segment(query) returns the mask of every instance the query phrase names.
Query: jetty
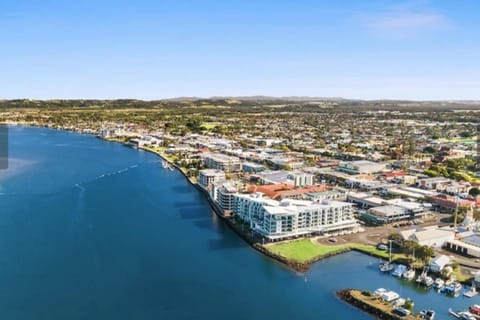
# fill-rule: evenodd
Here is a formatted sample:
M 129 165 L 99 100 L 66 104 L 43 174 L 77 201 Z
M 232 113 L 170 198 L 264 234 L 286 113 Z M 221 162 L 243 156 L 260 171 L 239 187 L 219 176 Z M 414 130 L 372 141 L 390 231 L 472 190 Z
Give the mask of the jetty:
M 377 296 L 371 293 L 366 291 L 362 291 L 355 289 L 347 289 L 337 292 L 337 296 L 346 302 L 370 314 L 375 317 L 380 319 L 391 320 L 412 320 L 421 319 L 421 315 L 416 315 L 410 314 L 406 315 L 402 315 L 395 313 L 395 308 L 392 304 L 387 304 Z

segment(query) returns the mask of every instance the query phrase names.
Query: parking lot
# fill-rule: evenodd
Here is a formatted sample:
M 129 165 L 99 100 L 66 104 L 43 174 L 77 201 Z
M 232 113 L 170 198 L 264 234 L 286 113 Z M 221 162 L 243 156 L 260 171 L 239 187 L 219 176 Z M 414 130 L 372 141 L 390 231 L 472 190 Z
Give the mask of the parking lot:
M 434 214 L 422 220 L 422 223 L 416 224 L 404 222 L 400 222 L 378 226 L 372 226 L 362 225 L 363 232 L 348 234 L 334 234 L 330 237 L 317 238 L 319 243 L 330 245 L 346 243 L 352 242 L 365 244 L 376 245 L 380 243 L 387 243 L 389 238 L 390 234 L 400 232 L 398 231 L 414 228 L 418 228 L 435 225 L 446 225 L 440 222 L 442 215 Z M 335 241 L 329 240 L 333 238 L 335 239 Z

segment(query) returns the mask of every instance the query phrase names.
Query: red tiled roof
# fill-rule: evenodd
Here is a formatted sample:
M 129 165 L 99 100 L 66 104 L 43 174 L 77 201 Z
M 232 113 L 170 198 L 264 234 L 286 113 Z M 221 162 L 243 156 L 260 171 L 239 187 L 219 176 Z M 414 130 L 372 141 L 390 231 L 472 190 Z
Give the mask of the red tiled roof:
M 291 184 L 282 183 L 284 184 L 275 184 L 258 186 L 254 185 L 250 185 L 247 189 L 249 193 L 260 192 L 273 199 L 276 199 L 288 196 L 299 195 L 311 192 L 319 192 L 324 191 L 329 189 L 329 187 L 323 185 L 303 187 L 304 188 L 296 188 Z
M 399 171 L 392 171 L 384 173 L 383 176 L 387 178 L 392 177 L 396 177 L 405 176 L 406 174 L 406 172 L 401 170 Z

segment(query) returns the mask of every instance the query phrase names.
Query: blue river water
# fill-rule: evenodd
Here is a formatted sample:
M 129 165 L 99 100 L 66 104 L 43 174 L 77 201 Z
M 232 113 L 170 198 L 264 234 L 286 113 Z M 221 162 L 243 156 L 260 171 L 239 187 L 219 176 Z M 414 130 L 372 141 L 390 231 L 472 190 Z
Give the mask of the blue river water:
M 296 273 L 254 251 L 214 215 L 203 195 L 187 183 L 180 173 L 163 169 L 159 158 L 155 155 L 99 140 L 94 137 L 42 128 L 10 127 L 9 148 L 10 158 L 9 169 L 0 171 L 0 320 L 44 319 L 48 320 L 81 319 L 137 319 L 372 319 L 372 317 L 346 304 L 335 296 L 336 291 L 345 288 L 375 289 L 383 286 L 415 301 L 417 310 L 428 307 L 437 310 L 437 319 L 448 319 L 447 308 L 462 309 L 473 303 L 480 303 L 480 299 L 452 298 L 431 291 L 427 292 L 415 286 L 378 272 L 376 259 L 359 253 L 347 253 L 317 263 L 305 274 Z

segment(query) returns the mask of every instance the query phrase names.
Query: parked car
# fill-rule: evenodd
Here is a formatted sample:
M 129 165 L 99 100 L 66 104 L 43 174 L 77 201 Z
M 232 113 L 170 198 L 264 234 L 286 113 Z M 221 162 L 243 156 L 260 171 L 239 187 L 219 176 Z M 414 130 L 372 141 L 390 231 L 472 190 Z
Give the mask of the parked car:
M 377 247 L 378 250 L 382 250 L 384 251 L 388 250 L 388 246 L 384 244 L 379 244 Z

